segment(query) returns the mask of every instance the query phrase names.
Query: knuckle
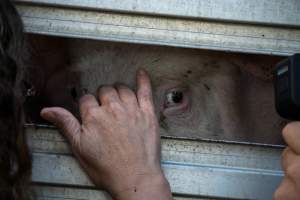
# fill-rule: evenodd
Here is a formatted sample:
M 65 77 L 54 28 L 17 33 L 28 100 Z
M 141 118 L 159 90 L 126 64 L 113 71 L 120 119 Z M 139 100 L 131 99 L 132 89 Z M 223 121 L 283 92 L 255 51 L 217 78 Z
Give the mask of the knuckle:
M 132 101 L 136 101 L 136 97 L 134 93 L 131 91 L 129 91 L 125 94 L 127 99 Z
M 282 153 L 281 156 L 283 160 L 286 160 L 290 151 L 289 148 L 285 148 Z
M 120 103 L 114 100 L 110 100 L 108 103 L 109 107 L 118 109 L 120 105 Z
M 87 108 L 86 112 L 86 116 L 90 117 L 94 117 L 97 116 L 99 111 L 98 108 L 94 107 L 89 107 L 91 108 Z
M 300 167 L 299 162 L 295 162 L 291 163 L 288 167 L 287 165 L 285 172 L 287 178 L 288 177 L 291 181 L 292 179 L 295 183 L 299 183 L 300 173 L 299 171 Z
M 107 98 L 108 98 L 113 94 L 114 90 L 112 87 L 108 86 L 103 86 L 99 88 L 98 91 L 98 96 L 106 99 Z
M 116 101 L 112 101 L 112 100 L 108 102 L 108 105 L 111 110 L 116 112 L 120 112 L 124 110 L 120 103 Z
M 114 89 L 110 86 L 102 86 L 101 88 L 100 86 L 99 93 L 105 95 L 112 93 L 110 92 L 113 92 Z
M 298 169 L 297 168 L 296 169 L 294 165 L 290 165 L 286 167 L 285 173 L 287 177 L 293 177 L 295 174 L 295 172 L 296 174 Z
M 94 97 L 90 94 L 86 94 L 82 96 L 79 100 L 79 101 L 81 104 L 85 102 L 90 100 L 90 99 Z
M 126 90 L 121 90 L 119 91 L 120 95 L 122 98 L 122 99 L 126 99 L 130 101 L 132 101 L 136 99 L 136 97 L 133 91 L 132 91 L 128 89 Z
M 117 87 L 119 91 L 125 92 L 129 92 L 131 90 L 129 88 L 124 85 L 120 85 Z

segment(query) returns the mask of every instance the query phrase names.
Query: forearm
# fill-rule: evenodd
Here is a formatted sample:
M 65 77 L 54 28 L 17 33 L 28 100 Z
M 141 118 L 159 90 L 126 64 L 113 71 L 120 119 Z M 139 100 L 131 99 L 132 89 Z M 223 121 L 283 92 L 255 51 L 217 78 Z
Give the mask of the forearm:
M 113 194 L 113 196 L 114 200 L 154 200 L 152 199 L 159 200 L 172 200 L 172 196 L 169 183 L 168 182 L 166 178 L 162 175 L 154 177 L 148 178 L 150 177 L 141 178 L 136 184 L 129 186 L 129 188 L 125 190 L 117 192 L 118 193 Z

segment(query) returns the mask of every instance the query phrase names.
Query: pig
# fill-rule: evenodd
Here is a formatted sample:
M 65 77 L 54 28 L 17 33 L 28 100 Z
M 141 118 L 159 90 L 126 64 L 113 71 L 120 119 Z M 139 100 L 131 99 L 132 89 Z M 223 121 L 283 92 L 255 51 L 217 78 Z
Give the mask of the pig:
M 55 50 L 55 56 L 62 48 L 69 60 L 63 62 L 54 75 L 48 77 L 46 85 L 43 92 L 48 100 L 48 105 L 65 107 L 79 117 L 77 101 L 83 91 L 95 94 L 98 86 L 122 84 L 136 90 L 135 76 L 137 69 L 142 68 L 149 72 L 152 82 L 155 108 L 161 129 L 161 136 L 180 138 L 233 141 L 274 144 L 282 144 L 280 133 L 285 121 L 278 116 L 275 111 L 271 68 L 281 58 L 252 55 L 247 55 L 213 51 L 133 44 L 76 39 L 68 39 L 63 49 L 60 42 L 59 49 Z

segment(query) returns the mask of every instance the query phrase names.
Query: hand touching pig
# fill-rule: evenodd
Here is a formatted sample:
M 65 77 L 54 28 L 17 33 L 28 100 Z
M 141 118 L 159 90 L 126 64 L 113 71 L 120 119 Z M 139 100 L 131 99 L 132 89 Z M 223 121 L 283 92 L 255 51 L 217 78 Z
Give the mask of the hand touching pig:
M 62 108 L 56 107 L 43 109 L 41 113 L 42 117 L 48 120 L 57 126 L 64 134 L 71 144 L 73 152 L 94 183 L 99 187 L 108 190 L 114 199 L 131 200 L 139 199 L 140 200 L 154 199 L 161 200 L 168 200 L 172 199 L 170 188 L 168 182 L 164 176 L 160 164 L 160 138 L 158 124 L 154 111 L 150 81 L 149 77 L 144 71 L 140 70 L 137 76 L 137 95 L 125 86 L 120 86 L 116 88 L 106 86 L 99 89 L 97 98 L 91 95 L 86 95 L 81 98 L 80 103 L 80 112 L 82 120 L 81 124 L 70 112 Z

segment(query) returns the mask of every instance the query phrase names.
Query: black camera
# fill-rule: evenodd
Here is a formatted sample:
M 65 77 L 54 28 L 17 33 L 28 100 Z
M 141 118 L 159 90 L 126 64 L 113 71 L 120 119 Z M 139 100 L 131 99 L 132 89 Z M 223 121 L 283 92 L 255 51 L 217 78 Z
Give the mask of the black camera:
M 279 115 L 284 118 L 291 120 L 300 120 L 300 54 L 296 54 L 291 56 L 277 64 L 274 74 L 275 101 L 276 109 Z

